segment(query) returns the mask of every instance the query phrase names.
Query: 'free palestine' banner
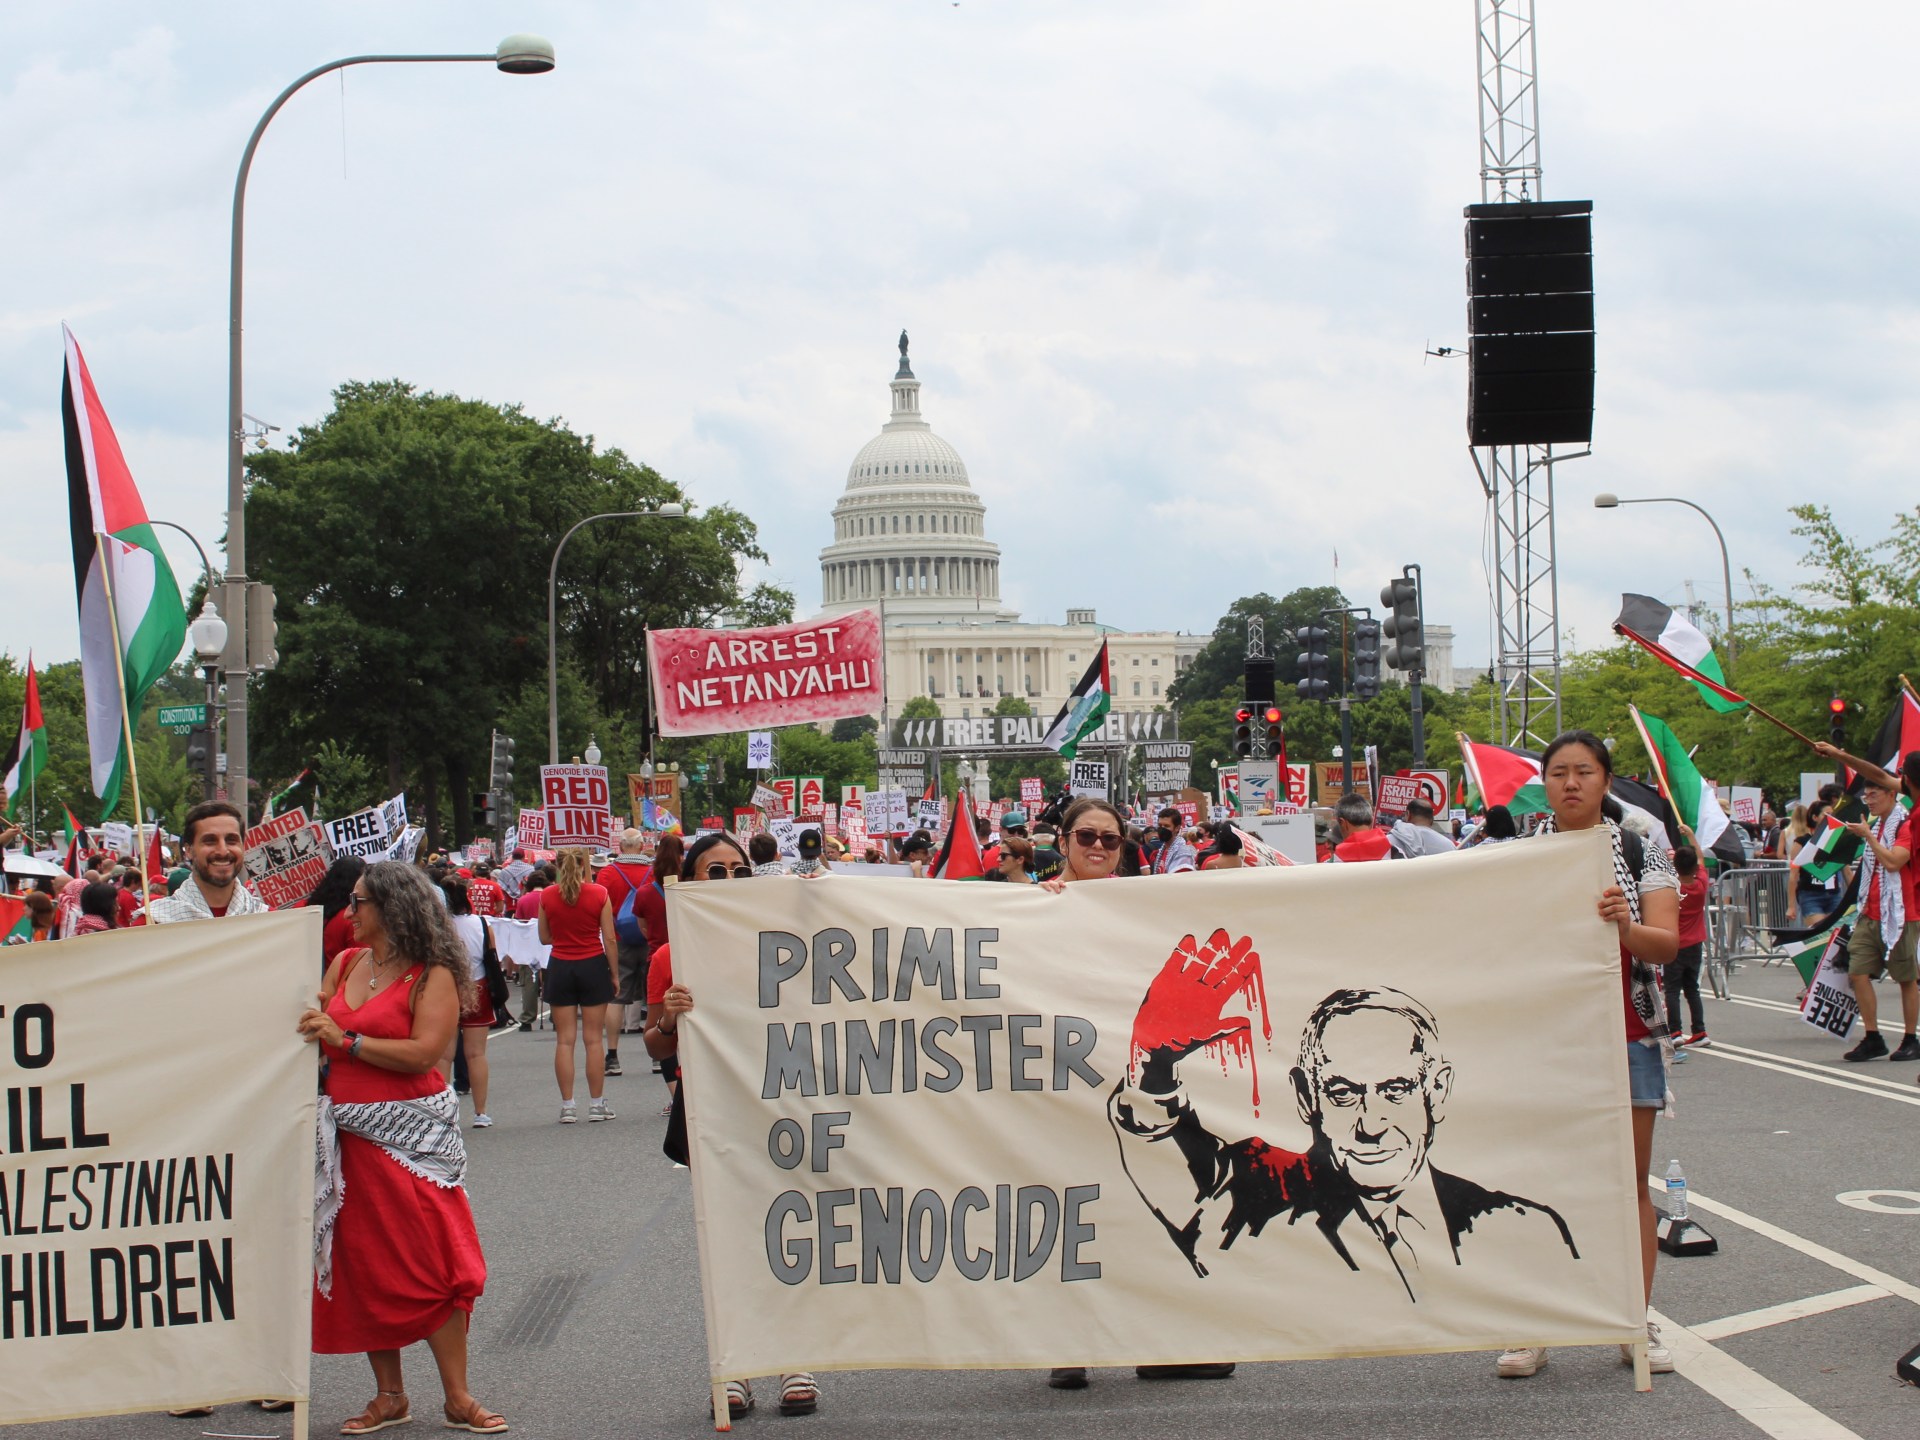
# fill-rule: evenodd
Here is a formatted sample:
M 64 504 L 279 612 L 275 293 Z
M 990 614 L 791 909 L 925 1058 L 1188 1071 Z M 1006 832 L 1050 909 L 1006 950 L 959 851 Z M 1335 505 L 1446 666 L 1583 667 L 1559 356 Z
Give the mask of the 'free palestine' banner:
M 9 1102 L 0 1134 L 0 1425 L 309 1394 L 316 1053 L 294 1033 L 294 1019 L 312 1000 L 320 911 L 301 910 L 103 933 L 45 946 L 12 947 L 0 971 L 0 1082 Z
M 869 1366 L 951 1368 L 1285 1359 L 1632 1341 L 1645 1336 L 1617 947 L 1594 907 L 1612 872 L 1603 834 L 1593 831 L 1392 866 L 1292 867 L 1044 889 L 832 877 L 755 885 L 685 884 L 668 891 L 676 974 L 697 996 L 682 1046 L 712 1379 Z M 1486 915 L 1527 944 L 1486 949 Z

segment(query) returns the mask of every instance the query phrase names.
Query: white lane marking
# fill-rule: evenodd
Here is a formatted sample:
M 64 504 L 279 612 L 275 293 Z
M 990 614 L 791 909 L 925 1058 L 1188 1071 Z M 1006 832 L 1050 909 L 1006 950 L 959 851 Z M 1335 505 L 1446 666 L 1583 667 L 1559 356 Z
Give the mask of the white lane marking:
M 1888 1072 L 1899 1078 L 1885 1078 L 1872 1072 L 1877 1068 L 1870 1063 L 1836 1065 L 1821 1061 L 1810 1060 L 1742 1046 L 1717 1042 L 1712 1049 L 1695 1053 L 1712 1053 L 1717 1050 L 1733 1055 L 1746 1056 L 1804 1068 L 1811 1072 L 1871 1086 L 1877 1086 L 1901 1095 L 1920 1093 L 1914 1083 L 1920 1072 L 1897 1070 Z
M 1891 1298 L 1890 1292 L 1877 1285 L 1860 1285 L 1734 1315 L 1692 1326 L 1693 1333 L 1704 1340 L 1713 1341 L 1880 1299 Z
M 1653 1310 L 1649 1316 L 1662 1327 L 1663 1339 L 1672 1352 L 1677 1372 L 1775 1440 L 1860 1440 L 1858 1434 L 1707 1341 L 1697 1332 L 1684 1327 Z
M 1879 1213 L 1906 1215 L 1920 1215 L 1920 1191 L 1875 1189 L 1843 1192 L 1835 1196 L 1838 1202 L 1851 1208 Z M 1902 1204 L 1889 1204 L 1876 1197 L 1891 1197 L 1910 1203 Z
M 1766 1069 L 1827 1085 L 1887 1099 L 1899 1103 L 1920 1107 L 1920 1090 L 1910 1095 L 1821 1073 L 1817 1069 L 1799 1068 L 1790 1065 L 1714 1049 L 1697 1052 L 1706 1055 L 1719 1054 L 1721 1059 Z
M 1797 1014 L 1800 1013 L 1800 1007 L 1789 1003 L 1749 996 L 1732 995 L 1728 997 L 1729 1002 L 1758 1008 L 1763 1008 Z
M 1723 1203 L 1689 1189 L 1689 1204 L 1730 1221 L 1881 1289 L 1920 1306 L 1920 1286 L 1882 1271 Z M 1665 1195 L 1665 1178 L 1650 1174 L 1646 1177 L 1649 1189 L 1657 1195 Z

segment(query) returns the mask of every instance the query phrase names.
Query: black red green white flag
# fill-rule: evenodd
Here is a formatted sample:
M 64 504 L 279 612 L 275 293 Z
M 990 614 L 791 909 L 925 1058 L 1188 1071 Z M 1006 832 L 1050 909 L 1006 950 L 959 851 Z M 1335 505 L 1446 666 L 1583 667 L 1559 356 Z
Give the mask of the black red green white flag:
M 1075 757 L 1078 743 L 1101 726 L 1110 710 L 1111 688 L 1107 642 L 1103 641 L 1091 665 L 1059 712 L 1041 743 L 1070 759 Z
M 1539 757 L 1531 752 L 1485 742 L 1475 742 L 1460 733 L 1457 737 L 1466 769 L 1484 806 L 1505 806 L 1516 818 L 1529 814 L 1546 812 L 1548 808 Z
M 6 794 L 6 813 L 10 819 L 18 817 L 20 808 L 36 777 L 44 771 L 47 761 L 47 737 L 33 661 L 30 652 L 27 665 L 25 694 L 20 728 L 2 781 Z
M 931 878 L 959 880 L 980 880 L 985 878 L 984 859 L 979 846 L 973 812 L 964 789 L 957 792 L 951 811 L 951 818 L 937 856 L 929 872 Z
M 1616 632 L 1637 644 L 1694 683 L 1710 707 L 1724 713 L 1744 708 L 1748 701 L 1726 685 L 1725 676 L 1706 636 L 1681 613 L 1652 597 L 1628 593 L 1622 596 L 1622 610 L 1614 625 Z

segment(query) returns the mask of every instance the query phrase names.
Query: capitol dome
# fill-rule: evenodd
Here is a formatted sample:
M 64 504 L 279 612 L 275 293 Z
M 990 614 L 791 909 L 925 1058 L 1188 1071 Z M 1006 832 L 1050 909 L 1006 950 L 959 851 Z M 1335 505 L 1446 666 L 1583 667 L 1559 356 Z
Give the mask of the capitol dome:
M 888 423 L 853 457 L 844 492 L 833 511 L 834 542 L 821 552 L 823 613 L 831 615 L 879 605 L 889 622 L 1008 621 L 1018 617 L 1000 606 L 999 548 L 984 537 L 984 504 L 971 489 L 965 465 L 955 448 L 932 432 L 919 407 L 920 383 L 909 367 L 907 335 L 901 332 L 899 367 L 891 382 L 892 410 Z

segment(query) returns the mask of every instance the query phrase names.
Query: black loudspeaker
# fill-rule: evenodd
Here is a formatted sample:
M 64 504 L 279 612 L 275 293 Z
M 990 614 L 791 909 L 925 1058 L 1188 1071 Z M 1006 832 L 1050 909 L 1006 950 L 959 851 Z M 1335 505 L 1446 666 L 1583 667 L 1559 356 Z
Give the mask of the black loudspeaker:
M 1480 204 L 1465 207 L 1468 270 L 1470 386 L 1468 426 L 1472 446 L 1502 446 L 1591 442 L 1595 363 L 1590 200 L 1573 202 Z

